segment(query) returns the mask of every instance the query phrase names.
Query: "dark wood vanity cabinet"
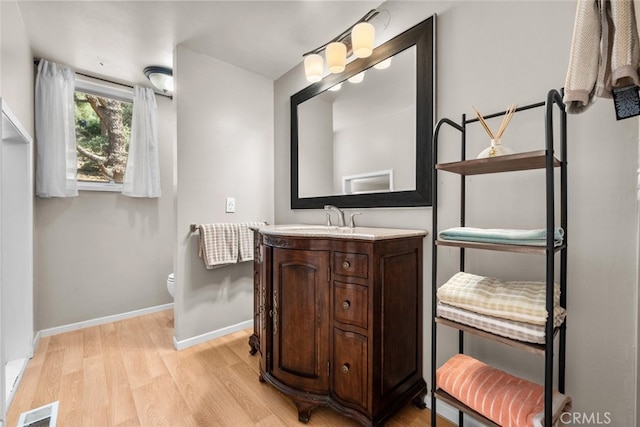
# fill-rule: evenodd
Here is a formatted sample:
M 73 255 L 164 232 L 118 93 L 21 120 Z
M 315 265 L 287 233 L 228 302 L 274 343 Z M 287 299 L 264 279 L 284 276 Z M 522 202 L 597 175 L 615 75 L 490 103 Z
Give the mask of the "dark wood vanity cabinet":
M 277 236 L 255 232 L 256 257 L 254 263 L 255 287 L 255 332 L 250 339 L 251 351 L 260 356 L 260 380 L 269 383 L 296 402 L 300 421 L 307 422 L 313 409 L 321 405 L 330 407 L 364 425 L 381 425 L 395 412 L 410 401 L 423 409 L 427 390 L 422 375 L 422 258 L 423 236 L 402 237 L 371 241 L 344 238 Z

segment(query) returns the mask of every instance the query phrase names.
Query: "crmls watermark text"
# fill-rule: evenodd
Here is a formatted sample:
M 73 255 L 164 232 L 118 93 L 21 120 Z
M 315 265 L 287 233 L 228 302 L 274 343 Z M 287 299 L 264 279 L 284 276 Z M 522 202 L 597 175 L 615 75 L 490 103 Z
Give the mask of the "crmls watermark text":
M 586 425 L 590 426 L 599 425 L 608 425 L 612 423 L 611 412 L 565 412 L 561 414 L 560 419 L 561 422 L 566 425 Z

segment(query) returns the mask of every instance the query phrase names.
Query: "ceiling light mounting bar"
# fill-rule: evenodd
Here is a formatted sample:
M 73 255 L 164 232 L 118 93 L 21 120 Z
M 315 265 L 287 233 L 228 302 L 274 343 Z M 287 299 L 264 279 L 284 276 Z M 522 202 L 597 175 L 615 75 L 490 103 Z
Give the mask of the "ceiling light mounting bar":
M 356 25 L 363 22 L 368 22 L 380 13 L 377 9 L 372 9 L 365 15 L 351 26 L 336 37 L 323 45 L 302 55 L 304 57 L 311 54 L 317 54 L 324 50 L 330 43 L 335 42 L 343 42 L 351 33 L 351 32 Z M 350 50 L 350 46 L 348 46 L 348 50 Z

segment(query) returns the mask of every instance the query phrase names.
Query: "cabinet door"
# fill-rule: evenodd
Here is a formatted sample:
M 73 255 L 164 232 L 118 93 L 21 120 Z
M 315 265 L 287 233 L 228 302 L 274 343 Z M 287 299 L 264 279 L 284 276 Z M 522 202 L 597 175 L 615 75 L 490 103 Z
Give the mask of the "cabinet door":
M 272 374 L 282 382 L 290 386 L 307 392 L 324 393 L 328 392 L 328 374 L 329 308 L 329 251 L 294 250 L 273 248 L 273 255 L 272 325 L 273 337 L 273 359 Z

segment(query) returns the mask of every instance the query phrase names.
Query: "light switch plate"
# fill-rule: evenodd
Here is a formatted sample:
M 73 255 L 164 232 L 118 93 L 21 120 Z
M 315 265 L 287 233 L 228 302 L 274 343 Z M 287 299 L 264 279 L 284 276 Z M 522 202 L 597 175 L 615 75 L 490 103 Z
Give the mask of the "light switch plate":
M 226 200 L 226 212 L 229 213 L 234 213 L 235 211 L 235 198 L 233 197 L 227 197 Z

